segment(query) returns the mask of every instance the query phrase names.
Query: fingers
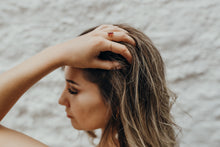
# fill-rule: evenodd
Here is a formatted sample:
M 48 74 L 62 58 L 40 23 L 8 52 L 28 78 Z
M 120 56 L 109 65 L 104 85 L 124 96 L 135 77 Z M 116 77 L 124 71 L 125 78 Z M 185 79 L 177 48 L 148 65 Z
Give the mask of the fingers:
M 112 31 L 116 32 L 121 31 L 127 33 L 129 33 L 127 31 L 117 26 L 111 25 L 102 25 L 98 27 L 97 30 L 102 30 L 106 32 L 111 32 Z
M 135 45 L 135 42 L 133 38 L 129 36 L 127 31 L 117 26 L 109 25 L 102 25 L 98 27 L 97 30 L 102 30 L 102 33 L 105 38 L 109 40 L 118 41 L 118 42 L 121 41 L 129 43 L 133 45 Z M 109 37 L 108 33 L 111 32 L 114 34 L 110 36 Z
M 116 26 L 112 26 L 114 27 L 109 28 L 111 27 L 104 29 L 103 30 L 103 31 L 108 32 L 123 32 L 127 34 L 128 32 L 125 30 Z
M 126 59 L 131 65 L 132 59 L 132 57 L 129 51 L 126 46 L 119 43 L 114 42 L 107 40 L 108 47 L 102 49 L 104 50 L 101 51 L 110 51 L 114 53 L 122 55 L 125 59 L 126 57 Z
M 94 68 L 97 68 L 109 70 L 120 69 L 121 68 L 120 64 L 116 61 L 109 61 L 105 60 L 107 61 L 99 60 L 99 59 L 95 61 L 94 62 Z
M 105 38 L 107 42 L 106 43 L 107 47 L 103 48 L 102 47 L 102 51 L 111 51 L 117 54 L 119 54 L 126 58 L 129 63 L 133 62 L 132 61 L 132 57 L 130 53 L 126 47 L 127 46 L 117 43 L 116 42 L 126 42 L 130 44 L 135 46 L 135 42 L 133 38 L 129 36 L 127 31 L 117 26 L 109 25 L 101 25 L 95 30 L 97 30 L 99 35 L 103 36 Z M 113 42 L 114 40 L 115 42 Z
M 109 33 L 114 33 L 110 36 L 109 34 L 108 36 L 109 31 L 108 34 L 107 32 L 105 36 L 106 38 L 106 39 L 118 42 L 120 41 L 129 43 L 130 44 L 135 45 L 135 43 L 134 39 L 127 34 L 123 32 L 111 32 Z

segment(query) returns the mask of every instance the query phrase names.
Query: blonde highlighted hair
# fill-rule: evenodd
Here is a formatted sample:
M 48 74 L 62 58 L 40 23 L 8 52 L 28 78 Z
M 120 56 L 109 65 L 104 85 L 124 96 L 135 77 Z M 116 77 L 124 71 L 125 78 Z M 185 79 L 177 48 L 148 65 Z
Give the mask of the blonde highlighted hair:
M 110 135 L 116 132 L 120 147 L 173 147 L 178 145 L 176 137 L 175 128 L 177 126 L 174 122 L 170 112 L 173 102 L 175 102 L 176 96 L 168 89 L 165 77 L 164 63 L 159 52 L 150 39 L 140 31 L 130 26 L 121 24 L 114 24 L 128 31 L 128 34 L 136 41 L 136 47 L 124 42 L 119 42 L 127 46 L 132 55 L 132 63 L 130 64 L 120 55 L 109 52 L 104 52 L 100 54 L 99 58 L 106 60 L 117 60 L 122 65 L 122 69 L 118 70 L 86 69 L 84 69 L 84 75 L 86 79 L 98 85 L 100 89 L 103 99 L 107 106 L 111 109 L 112 115 L 101 137 L 99 145 L 104 147 Z M 96 138 L 95 132 L 91 131 L 86 132 L 93 138 Z M 96 26 L 82 33 L 81 35 L 85 34 L 96 28 Z M 116 141 L 112 136 L 112 142 Z

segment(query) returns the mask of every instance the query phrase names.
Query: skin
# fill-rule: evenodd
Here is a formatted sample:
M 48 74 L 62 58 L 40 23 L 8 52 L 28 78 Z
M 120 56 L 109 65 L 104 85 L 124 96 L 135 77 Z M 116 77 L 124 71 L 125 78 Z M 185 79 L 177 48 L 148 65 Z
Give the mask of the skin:
M 99 89 L 97 85 L 93 83 L 86 80 L 83 76 L 83 71 L 82 69 L 74 68 L 68 66 L 65 68 L 65 72 L 66 86 L 59 100 L 59 104 L 60 104 L 66 107 L 66 112 L 68 117 L 70 118 L 72 125 L 75 129 L 88 131 L 100 128 L 105 128 L 106 125 L 111 115 L 110 109 L 107 105 L 106 107 Z
M 98 85 L 95 84 L 85 79 L 83 74 L 83 70 L 79 68 L 74 68 L 66 65 L 65 70 L 65 75 L 66 85 L 61 96 L 58 103 L 66 107 L 66 112 L 67 116 L 70 120 L 73 127 L 78 130 L 91 131 L 96 129 L 100 129 L 104 130 L 111 116 L 111 112 L 110 107 L 105 104 L 99 88 Z M 110 136 L 109 134 L 109 140 L 106 144 L 106 147 L 113 147 L 117 146 L 111 141 L 112 136 L 115 136 L 115 134 L 111 134 Z M 119 141 L 115 138 L 115 142 L 119 145 Z
M 47 48 L 38 53 L 9 70 L 1 74 L 0 75 L 0 119 L 1 121 L 4 117 L 13 106 L 26 91 L 42 78 L 58 68 L 65 66 L 70 66 L 74 68 L 98 68 L 110 70 L 112 69 L 119 68 L 119 63 L 110 61 L 104 61 L 97 58 L 100 52 L 109 51 L 119 54 L 123 55 L 131 64 L 132 57 L 127 48 L 123 45 L 114 41 L 123 41 L 135 45 L 135 41 L 128 35 L 126 31 L 118 27 L 110 25 L 102 25 L 97 28 L 91 32 L 81 36 L 53 46 Z M 45 147 L 48 146 L 28 136 L 16 131 L 12 130 L 0 125 L 0 146 L 7 146 L 14 147 L 12 146 L 33 147 Z M 99 127 L 103 127 L 105 123 L 92 124 L 92 125 L 87 124 L 79 125 L 79 121 L 85 120 L 89 110 L 77 107 L 78 109 L 73 108 L 71 109 L 67 109 L 69 114 L 75 117 L 77 121 L 72 118 L 72 123 L 75 128 L 88 130 L 94 128 Z M 100 109 L 106 109 L 102 105 L 97 101 L 96 105 L 100 104 Z M 108 32 L 114 32 L 114 35 L 110 36 L 109 37 Z M 81 119 L 77 113 L 82 113 L 83 117 Z M 90 121 L 94 121 L 95 118 L 91 117 Z M 73 103 L 70 103 L 70 106 L 73 106 Z M 94 115 L 93 115 L 93 117 L 99 117 Z M 76 103 L 80 104 L 79 103 L 81 100 Z M 106 118 L 100 118 L 103 119 L 108 119 Z M 10 139 L 13 138 L 13 141 Z

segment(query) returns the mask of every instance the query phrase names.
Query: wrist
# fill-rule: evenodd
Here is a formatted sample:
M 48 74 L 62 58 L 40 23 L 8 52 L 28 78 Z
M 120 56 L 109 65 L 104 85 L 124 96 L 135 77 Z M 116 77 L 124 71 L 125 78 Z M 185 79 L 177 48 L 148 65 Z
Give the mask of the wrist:
M 53 57 L 54 63 L 57 64 L 55 65 L 60 67 L 63 66 L 67 65 L 70 66 L 76 66 L 73 64 L 75 64 L 78 57 L 77 50 L 76 48 L 82 48 L 78 46 L 77 47 L 79 40 L 78 43 L 76 39 L 71 39 L 73 40 L 69 40 L 63 43 L 52 46 L 46 49 L 49 55 Z
M 58 46 L 51 46 L 53 47 L 49 47 L 42 51 L 42 55 L 43 53 L 48 59 L 49 61 L 50 59 L 51 64 L 54 68 L 58 68 L 64 66 L 65 64 L 64 58 L 63 57 L 59 51 L 57 47 Z

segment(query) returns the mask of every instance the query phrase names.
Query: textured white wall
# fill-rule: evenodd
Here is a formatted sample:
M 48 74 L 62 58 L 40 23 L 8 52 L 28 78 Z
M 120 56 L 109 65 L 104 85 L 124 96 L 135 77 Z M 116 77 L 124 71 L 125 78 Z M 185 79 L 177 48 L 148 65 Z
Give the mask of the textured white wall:
M 165 61 L 167 68 L 167 76 L 170 86 L 179 96 L 178 100 L 173 110 L 177 122 L 182 128 L 183 133 L 180 137 L 181 147 L 215 147 L 220 146 L 220 51 L 220 0 L 214 0 L 120 0 L 55 0 L 0 0 L 0 73 L 14 66 L 35 54 L 45 48 L 73 38 L 86 29 L 99 24 L 108 23 L 127 23 L 145 32 L 153 41 L 159 49 Z M 80 137 L 76 138 L 78 133 L 71 126 L 69 120 L 65 117 L 64 108 L 58 105 L 57 102 L 64 86 L 64 76 L 60 69 L 58 69 L 43 79 L 31 88 L 18 102 L 4 119 L 3 124 L 14 129 L 21 131 L 51 146 L 63 146 L 67 147 L 76 146 L 88 146 L 87 138 L 82 133 Z

